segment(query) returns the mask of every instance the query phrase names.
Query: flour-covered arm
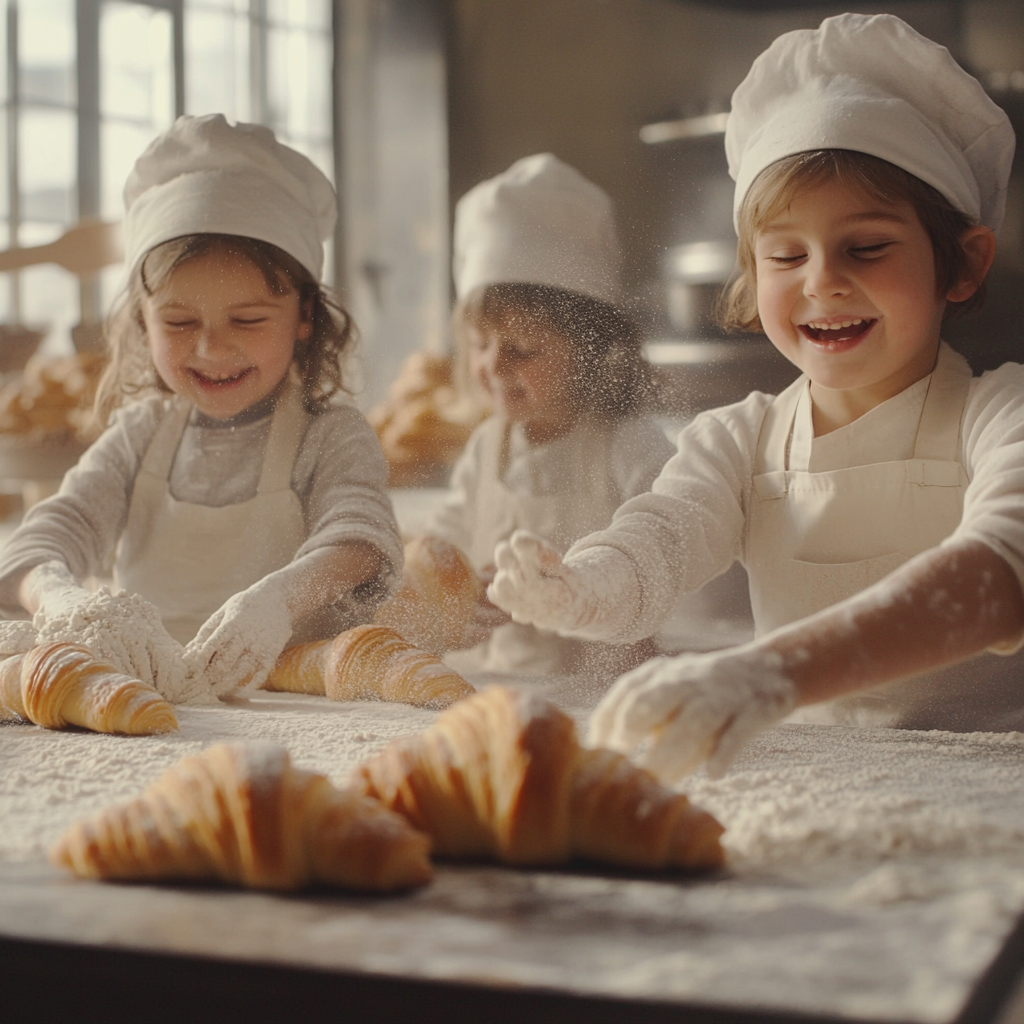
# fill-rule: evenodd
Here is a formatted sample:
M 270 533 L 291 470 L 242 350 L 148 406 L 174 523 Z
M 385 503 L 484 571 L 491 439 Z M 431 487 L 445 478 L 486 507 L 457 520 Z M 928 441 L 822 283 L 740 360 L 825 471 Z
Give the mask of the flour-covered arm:
M 294 557 L 299 560 L 314 552 L 344 544 L 362 544 L 375 551 L 380 561 L 371 576 L 378 579 L 379 585 L 364 597 L 368 616 L 372 616 L 372 610 L 398 582 L 402 566 L 402 545 L 387 488 L 387 464 L 375 434 L 360 412 L 352 405 L 346 404 L 314 417 L 300 450 L 293 475 L 293 485 L 301 500 L 307 527 L 307 537 Z M 341 596 L 348 584 L 340 581 L 335 597 Z
M 772 397 L 756 393 L 741 403 L 697 416 L 679 435 L 676 454 L 667 462 L 648 493 L 637 496 L 618 509 L 609 528 L 592 534 L 575 543 L 562 561 L 550 547 L 522 535 L 499 547 L 498 574 L 489 591 L 492 600 L 518 619 L 574 636 L 616 643 L 635 642 L 655 633 L 682 593 L 694 591 L 726 570 L 741 553 L 746 501 L 759 428 Z

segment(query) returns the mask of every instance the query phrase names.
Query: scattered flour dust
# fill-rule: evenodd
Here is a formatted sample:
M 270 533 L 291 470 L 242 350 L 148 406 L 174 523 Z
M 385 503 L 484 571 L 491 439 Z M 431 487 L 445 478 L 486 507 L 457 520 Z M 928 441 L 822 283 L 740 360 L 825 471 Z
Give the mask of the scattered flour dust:
M 214 699 L 206 682 L 189 677 L 183 658 L 184 648 L 169 635 L 163 625 L 157 608 L 140 596 L 121 590 L 113 593 L 107 586 L 102 586 L 86 600 L 74 604 L 65 610 L 50 616 L 36 615 L 37 642 L 67 641 L 84 644 L 98 658 L 111 664 L 120 672 L 138 679 L 154 687 L 170 702 L 176 704 L 211 703 Z

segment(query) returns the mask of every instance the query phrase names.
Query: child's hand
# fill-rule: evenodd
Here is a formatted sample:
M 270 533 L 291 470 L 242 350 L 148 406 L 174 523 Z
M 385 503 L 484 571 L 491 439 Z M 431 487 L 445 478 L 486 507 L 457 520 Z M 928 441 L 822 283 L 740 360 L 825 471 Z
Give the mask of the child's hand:
M 117 671 L 153 686 L 169 701 L 180 704 L 204 698 L 187 685 L 182 646 L 166 632 L 158 609 L 139 595 L 102 587 L 94 592 L 80 587 L 64 563 L 53 561 L 36 567 L 26 576 L 21 589 L 24 603 L 35 611 L 33 624 L 38 631 L 37 642 L 65 641 L 81 643 L 88 647 L 95 657 L 112 665 Z
M 748 741 L 759 732 L 775 724 L 791 712 L 797 703 L 797 687 L 779 671 L 778 656 L 749 650 L 731 651 L 656 658 L 621 677 L 592 713 L 587 741 L 593 746 L 607 746 L 628 754 L 646 740 L 646 745 L 637 761 L 667 782 L 674 782 L 707 760 L 709 776 L 720 777 Z
M 500 542 L 495 549 L 496 575 L 487 590 L 487 596 L 497 606 L 510 614 L 514 621 L 550 630 L 570 632 L 588 624 L 594 616 L 597 606 L 597 596 L 589 594 L 585 582 L 578 572 L 564 563 L 558 551 L 543 539 L 524 530 L 517 530 L 508 541 Z
M 185 662 L 191 678 L 202 678 L 216 695 L 224 696 L 248 684 L 260 685 L 267 677 L 291 635 L 293 626 L 284 588 L 271 579 L 265 579 L 232 597 L 208 619 L 197 635 L 185 648 Z

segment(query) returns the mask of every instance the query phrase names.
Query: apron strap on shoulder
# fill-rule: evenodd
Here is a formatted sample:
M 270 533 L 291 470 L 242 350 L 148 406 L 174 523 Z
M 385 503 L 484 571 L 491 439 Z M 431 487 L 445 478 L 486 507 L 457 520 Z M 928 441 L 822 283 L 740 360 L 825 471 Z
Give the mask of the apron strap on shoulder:
M 914 458 L 920 460 L 956 461 L 958 454 L 960 425 L 972 378 L 971 370 L 965 359 L 943 342 L 940 346 L 936 366 L 932 373 L 920 419 L 915 444 Z
M 759 433 L 753 471 L 755 476 L 768 472 L 787 469 L 787 453 L 796 413 L 802 396 L 808 385 L 808 378 L 802 374 L 798 379 L 781 392 L 768 407 Z
M 140 470 L 164 480 L 168 479 L 183 434 L 192 410 L 191 404 L 181 399 L 175 398 L 169 403 L 169 408 L 160 422 L 145 453 Z
M 303 406 L 300 385 L 290 372 L 275 409 L 266 446 L 257 493 L 262 494 L 290 489 L 295 460 L 309 424 L 310 415 Z

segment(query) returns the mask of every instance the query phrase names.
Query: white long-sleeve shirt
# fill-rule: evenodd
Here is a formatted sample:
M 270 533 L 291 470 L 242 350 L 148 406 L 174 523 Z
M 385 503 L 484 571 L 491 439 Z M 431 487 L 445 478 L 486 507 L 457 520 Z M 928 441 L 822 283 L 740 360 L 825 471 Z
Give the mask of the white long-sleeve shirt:
M 700 414 L 679 434 L 676 455 L 667 463 L 649 493 L 630 500 L 618 510 L 609 528 L 585 537 L 574 545 L 566 558 L 588 549 L 612 548 L 625 555 L 622 594 L 626 595 L 616 616 L 605 619 L 606 639 L 626 643 L 654 633 L 682 594 L 694 591 L 729 567 L 735 560 L 746 561 L 746 515 L 752 486 L 754 457 L 763 418 L 774 397 L 755 392 L 742 402 Z M 972 380 L 961 423 L 958 457 L 969 478 L 961 522 L 944 544 L 973 540 L 984 542 L 1008 561 L 1024 587 L 1024 365 L 1010 363 Z M 813 440 L 809 468 L 812 473 L 912 458 L 917 428 L 928 385 L 927 377 L 848 425 Z
M 25 615 L 17 599 L 17 584 L 28 569 L 52 559 L 62 559 L 78 579 L 107 574 L 126 523 L 136 476 L 157 427 L 170 408 L 168 400 L 154 395 L 119 409 L 112 423 L 65 476 L 58 494 L 31 509 L 0 555 L 0 614 L 13 618 Z M 302 505 L 307 535 L 295 557 L 345 541 L 363 541 L 374 547 L 383 558 L 382 586 L 366 596 L 369 607 L 365 618 L 398 576 L 402 563 L 402 546 L 386 489 L 387 466 L 375 434 L 357 409 L 347 401 L 312 416 L 294 464 L 291 483 Z M 230 420 L 215 421 L 194 412 L 186 427 L 170 475 L 170 492 L 177 500 L 218 507 L 249 500 L 256 493 L 272 417 L 273 401 L 265 401 Z
M 584 501 L 603 500 L 571 492 L 566 483 L 578 477 L 573 461 L 578 457 L 580 433 L 588 427 L 579 425 L 563 437 L 543 445 L 531 444 L 520 426 L 513 423 L 510 428 L 508 462 L 502 477 L 503 485 L 512 491 L 543 497 L 554 497 L 569 506 Z M 605 456 L 608 463 L 607 474 L 595 467 L 594 486 L 611 486 L 613 507 L 648 489 L 674 451 L 672 445 L 658 425 L 649 417 L 629 417 L 618 421 L 609 435 L 609 444 Z M 452 471 L 448 496 L 430 526 L 430 532 L 470 553 L 477 531 L 487 529 L 489 524 L 477 522 L 477 495 L 487 474 L 484 459 L 485 431 L 477 427 Z M 556 545 L 566 546 L 577 537 L 548 537 Z

